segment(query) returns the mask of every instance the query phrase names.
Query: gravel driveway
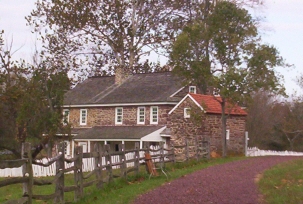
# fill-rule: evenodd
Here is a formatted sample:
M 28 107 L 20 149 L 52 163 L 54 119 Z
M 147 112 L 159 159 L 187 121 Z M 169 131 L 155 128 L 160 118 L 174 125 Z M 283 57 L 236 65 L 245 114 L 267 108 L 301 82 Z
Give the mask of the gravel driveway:
M 140 196 L 135 200 L 134 204 L 191 204 L 195 203 L 204 204 L 257 204 L 259 196 L 258 190 L 255 181 L 256 177 L 265 170 L 279 163 L 299 158 L 298 157 L 284 156 L 273 156 L 271 157 L 257 157 L 214 166 L 201 170 L 173 181 Z

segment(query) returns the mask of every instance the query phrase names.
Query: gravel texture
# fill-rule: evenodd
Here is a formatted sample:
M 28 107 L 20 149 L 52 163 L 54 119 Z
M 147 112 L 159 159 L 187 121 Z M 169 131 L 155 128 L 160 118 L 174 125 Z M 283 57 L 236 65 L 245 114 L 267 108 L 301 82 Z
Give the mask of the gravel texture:
M 191 204 L 197 203 L 202 204 L 255 204 L 260 203 L 260 196 L 255 182 L 258 176 L 265 170 L 279 163 L 295 159 L 299 159 L 299 157 L 283 156 L 273 156 L 271 157 L 257 157 L 214 166 L 207 168 L 185 176 L 164 185 L 138 197 L 134 202 L 136 204 Z

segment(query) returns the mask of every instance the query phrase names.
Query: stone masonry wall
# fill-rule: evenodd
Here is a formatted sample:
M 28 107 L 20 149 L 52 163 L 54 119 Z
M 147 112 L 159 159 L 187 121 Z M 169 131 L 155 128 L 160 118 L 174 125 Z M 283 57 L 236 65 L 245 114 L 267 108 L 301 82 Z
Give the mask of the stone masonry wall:
M 105 126 L 115 126 L 115 107 L 94 107 L 92 108 L 87 108 L 87 125 L 80 125 L 80 108 L 71 108 L 70 110 L 69 121 L 73 127 L 82 127 Z M 123 106 L 123 125 L 150 125 L 150 106 L 145 106 L 145 124 L 137 124 L 137 113 L 138 107 L 144 107 L 142 106 Z M 168 112 L 173 108 L 173 105 L 158 105 L 158 125 L 166 125 L 167 123 Z
M 175 145 L 185 145 L 185 138 L 187 138 L 191 141 L 194 142 L 196 136 L 201 136 L 205 138 L 209 138 L 210 140 L 211 151 L 215 151 L 221 153 L 222 149 L 221 126 L 221 114 L 206 114 L 200 113 L 196 110 L 194 110 L 195 114 L 191 112 L 191 118 L 184 118 L 184 108 L 188 108 L 197 107 L 191 99 L 187 98 L 184 102 L 177 107 L 172 114 L 169 115 L 168 126 L 171 130 L 172 135 L 170 140 L 174 141 Z M 227 128 L 230 132 L 230 138 L 227 142 L 229 152 L 240 154 L 244 153 L 244 146 L 245 126 L 246 116 L 230 116 L 227 120 Z M 199 121 L 194 121 L 192 115 L 196 114 L 196 116 L 202 115 Z M 182 150 L 179 150 L 178 154 L 182 154 Z
M 189 148 L 189 155 L 190 157 L 194 155 L 195 154 L 195 150 L 194 146 L 196 138 L 196 136 L 203 136 L 203 127 L 191 118 L 184 118 L 184 108 L 188 108 L 196 106 L 190 99 L 186 99 L 183 103 L 179 105 L 177 109 L 175 109 L 173 113 L 169 115 L 168 125 L 168 129 L 169 127 L 171 131 L 171 141 L 173 141 L 174 145 L 177 146 L 181 146 L 185 144 L 185 139 L 187 138 L 190 147 Z M 185 149 L 183 148 L 176 148 L 175 152 L 176 156 L 176 158 L 181 160 L 184 159 L 185 153 Z

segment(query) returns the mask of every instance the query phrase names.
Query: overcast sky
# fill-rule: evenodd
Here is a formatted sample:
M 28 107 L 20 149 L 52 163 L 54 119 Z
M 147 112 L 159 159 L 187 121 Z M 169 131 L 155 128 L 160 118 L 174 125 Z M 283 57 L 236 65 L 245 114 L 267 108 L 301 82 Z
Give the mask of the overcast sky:
M 302 74 L 303 58 L 302 56 L 303 52 L 303 14 L 302 10 L 303 6 L 303 0 L 266 0 L 266 6 L 257 12 L 265 16 L 265 20 L 261 26 L 262 37 L 264 42 L 275 45 L 287 62 L 294 65 L 294 69 L 278 69 L 285 78 L 285 84 L 288 94 L 292 93 L 296 90 L 302 92 L 294 81 L 296 77 Z M 5 39 L 10 42 L 13 38 L 13 50 L 21 48 L 15 55 L 15 58 L 22 58 L 29 59 L 33 52 L 35 43 L 35 35 L 30 33 L 31 29 L 26 26 L 25 16 L 30 14 L 31 10 L 36 6 L 34 4 L 36 0 L 0 0 L 0 29 L 5 30 Z

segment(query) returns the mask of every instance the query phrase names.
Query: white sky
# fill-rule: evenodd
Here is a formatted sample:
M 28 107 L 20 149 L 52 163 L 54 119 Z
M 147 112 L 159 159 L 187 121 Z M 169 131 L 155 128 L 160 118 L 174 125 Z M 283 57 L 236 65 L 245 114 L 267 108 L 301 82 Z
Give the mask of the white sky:
M 265 20 L 261 25 L 263 41 L 269 44 L 272 44 L 277 47 L 281 54 L 289 64 L 294 64 L 294 68 L 285 70 L 283 69 L 278 69 L 285 79 L 285 85 L 288 94 L 292 94 L 295 91 L 302 92 L 294 81 L 296 77 L 302 74 L 303 58 L 301 57 L 303 53 L 303 0 L 266 0 L 266 4 L 260 13 L 265 16 Z M 35 45 L 35 35 L 30 32 L 30 28 L 26 26 L 25 16 L 30 14 L 31 10 L 36 6 L 34 4 L 36 0 L 0 0 L 0 30 L 5 30 L 5 38 L 9 43 L 13 38 L 13 50 L 21 48 L 14 56 L 16 58 L 22 58 L 29 59 L 32 55 Z

